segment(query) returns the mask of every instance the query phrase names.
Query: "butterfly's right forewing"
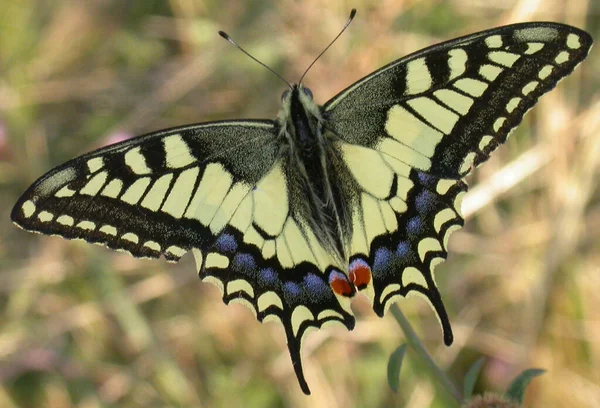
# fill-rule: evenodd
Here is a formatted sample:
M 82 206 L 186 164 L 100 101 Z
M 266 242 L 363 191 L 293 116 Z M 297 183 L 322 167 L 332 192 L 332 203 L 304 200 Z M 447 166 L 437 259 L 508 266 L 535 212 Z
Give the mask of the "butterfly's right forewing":
M 14 222 L 26 230 L 102 244 L 114 249 L 125 250 L 138 257 L 158 257 L 162 255 L 168 260 L 175 261 L 192 248 L 201 249 L 210 245 L 229 220 L 245 196 L 273 165 L 278 151 L 273 123 L 266 121 L 232 121 L 187 126 L 154 133 L 104 148 L 69 161 L 44 175 L 26 191 L 16 204 L 11 215 Z

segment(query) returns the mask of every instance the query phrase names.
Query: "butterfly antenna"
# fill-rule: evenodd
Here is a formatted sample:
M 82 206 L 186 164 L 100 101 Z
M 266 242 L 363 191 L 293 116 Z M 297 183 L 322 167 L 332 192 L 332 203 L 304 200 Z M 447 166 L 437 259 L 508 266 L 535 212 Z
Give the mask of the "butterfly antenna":
M 357 9 L 352 9 L 349 18 L 342 29 L 338 34 L 330 43 L 313 61 L 309 66 L 301 77 L 299 83 L 302 83 L 302 81 L 305 76 L 311 68 L 322 55 L 331 47 L 347 28 L 354 18 L 356 14 Z
M 253 60 L 255 61 L 267 69 L 278 77 L 288 85 L 290 89 L 293 89 L 292 85 L 279 74 L 271 68 L 251 55 L 235 42 L 228 34 L 223 31 L 218 31 L 219 35 L 225 39 L 245 54 Z

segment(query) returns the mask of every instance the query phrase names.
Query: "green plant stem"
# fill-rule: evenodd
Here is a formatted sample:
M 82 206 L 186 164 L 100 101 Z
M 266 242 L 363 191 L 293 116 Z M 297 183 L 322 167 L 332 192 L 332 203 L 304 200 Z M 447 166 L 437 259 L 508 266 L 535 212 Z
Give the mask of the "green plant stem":
M 390 308 L 392 314 L 400 326 L 406 337 L 407 341 L 425 364 L 428 369 L 431 376 L 435 378 L 452 397 L 456 400 L 459 405 L 462 403 L 462 397 L 460 393 L 441 368 L 437 366 L 433 359 L 417 335 L 409 322 L 396 304 L 392 304 Z

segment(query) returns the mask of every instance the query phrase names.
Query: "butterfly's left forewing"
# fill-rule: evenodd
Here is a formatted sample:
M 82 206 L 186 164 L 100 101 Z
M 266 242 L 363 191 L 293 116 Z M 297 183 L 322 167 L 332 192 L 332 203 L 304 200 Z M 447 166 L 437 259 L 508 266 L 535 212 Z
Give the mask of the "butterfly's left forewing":
M 374 310 L 381 316 L 395 297 L 411 294 L 425 295 L 441 321 L 446 344 L 453 342 L 450 326 L 433 274 L 434 267 L 447 257 L 447 236 L 464 223 L 460 215 L 460 198 L 467 187 L 461 180 L 472 168 L 488 159 L 491 152 L 506 140 L 509 133 L 542 95 L 550 90 L 585 58 L 592 44 L 590 35 L 573 27 L 552 23 L 525 23 L 493 29 L 436 45 L 389 64 L 346 89 L 324 105 L 326 127 L 341 152 L 353 178 L 344 183 L 350 189 L 358 189 L 359 199 L 353 201 L 353 230 L 350 273 L 369 283 L 363 286 L 373 301 Z
M 550 90 L 586 57 L 592 44 L 592 38 L 585 32 L 569 26 L 555 23 L 525 23 L 501 27 L 438 44 L 391 63 L 357 82 L 327 102 L 324 107 L 329 129 L 340 138 L 348 142 L 382 151 L 414 167 L 442 178 L 462 178 L 475 166 L 487 160 L 491 152 L 505 141 L 510 131 L 519 124 L 523 116 L 537 101 L 539 97 Z

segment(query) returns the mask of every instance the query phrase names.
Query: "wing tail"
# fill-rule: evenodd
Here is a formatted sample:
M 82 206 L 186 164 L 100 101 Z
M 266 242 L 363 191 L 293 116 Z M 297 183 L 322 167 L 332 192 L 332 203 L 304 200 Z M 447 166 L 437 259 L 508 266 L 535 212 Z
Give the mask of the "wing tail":
M 448 239 L 451 233 L 463 225 L 460 209 L 461 198 L 466 190 L 466 185 L 462 181 L 441 179 L 413 169 L 408 176 L 410 183 L 404 182 L 409 187 L 400 194 L 380 200 L 371 199 L 363 200 L 363 204 L 354 211 L 363 215 L 355 217 L 353 242 L 365 244 L 355 246 L 349 268 L 349 274 L 356 286 L 371 298 L 375 313 L 382 317 L 394 301 L 401 297 L 416 295 L 422 296 L 433 309 L 442 329 L 444 341 L 448 346 L 454 340 L 449 319 L 434 277 L 434 268 L 446 259 Z M 377 203 L 380 209 L 387 208 L 389 203 L 390 210 L 375 212 L 368 203 L 373 200 Z
M 355 321 L 349 309 L 349 298 L 355 291 L 349 291 L 344 296 L 333 290 L 331 282 L 343 280 L 347 287 L 351 289 L 351 284 L 340 270 L 330 265 L 323 269 L 314 262 L 305 259 L 293 261 L 281 245 L 273 245 L 273 253 L 268 248 L 269 242 L 259 240 L 254 233 L 243 233 L 229 225 L 206 252 L 204 257 L 196 255 L 202 280 L 213 283 L 220 289 L 224 303 L 239 303 L 248 307 L 260 322 L 275 321 L 283 326 L 292 363 L 301 388 L 306 395 L 310 393 L 302 367 L 302 343 L 305 335 L 312 329 L 317 329 L 334 324 L 342 325 L 349 330 L 353 329 Z M 297 250 L 293 255 L 298 256 L 300 245 L 296 245 Z M 287 234 L 288 241 L 293 239 L 293 235 Z

